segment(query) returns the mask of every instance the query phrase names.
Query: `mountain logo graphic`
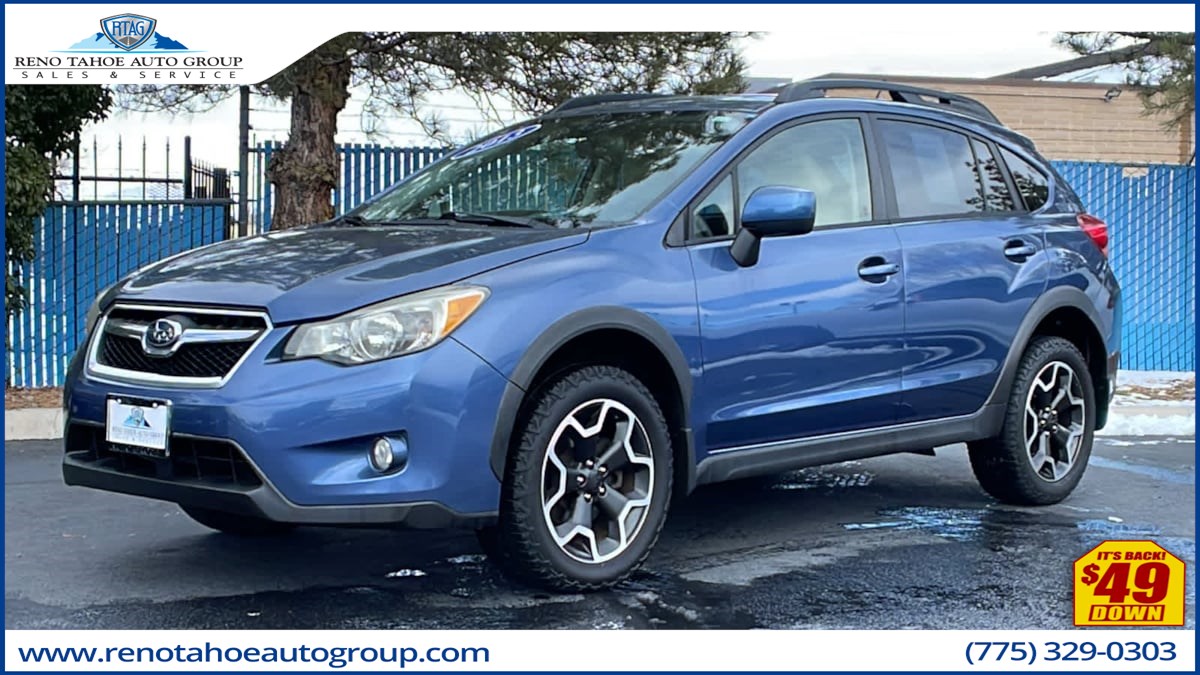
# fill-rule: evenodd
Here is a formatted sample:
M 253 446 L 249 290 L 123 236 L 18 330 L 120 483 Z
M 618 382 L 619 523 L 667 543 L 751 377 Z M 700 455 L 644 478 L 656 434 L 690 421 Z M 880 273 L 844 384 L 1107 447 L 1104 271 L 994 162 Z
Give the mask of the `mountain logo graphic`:
M 108 17 L 100 20 L 100 31 L 80 41 L 68 48 L 68 51 L 76 51 L 98 53 L 120 51 L 134 51 L 189 50 L 186 46 L 168 37 L 156 32 L 157 22 L 154 18 L 130 13 L 126 13 Z
M 121 14 L 102 19 L 100 23 L 103 34 L 107 37 L 119 48 L 130 52 L 148 41 L 154 34 L 154 30 L 157 22 L 154 18 L 133 14 Z

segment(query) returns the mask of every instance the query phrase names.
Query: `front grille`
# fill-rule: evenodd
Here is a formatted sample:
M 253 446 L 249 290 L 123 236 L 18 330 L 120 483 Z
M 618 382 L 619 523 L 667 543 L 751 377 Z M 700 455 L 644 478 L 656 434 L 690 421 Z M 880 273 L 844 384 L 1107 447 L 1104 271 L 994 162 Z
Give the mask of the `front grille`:
M 249 312 L 149 306 L 117 305 L 105 317 L 93 357 L 97 373 L 136 379 L 140 376 L 167 379 L 209 380 L 198 384 L 213 385 L 230 374 L 245 355 L 270 327 L 265 315 Z M 176 326 L 176 340 L 167 347 L 156 350 L 143 344 L 143 336 L 159 319 L 165 319 Z
M 167 357 L 153 357 L 143 351 L 141 341 L 136 338 L 106 334 L 102 338 L 97 363 L 116 368 L 170 377 L 181 377 L 200 378 L 223 377 L 232 370 L 251 345 L 252 341 L 224 343 L 198 343 L 181 345 L 175 353 Z
M 143 325 L 147 325 L 157 319 L 169 316 L 183 317 L 199 328 L 220 330 L 239 329 L 256 329 L 265 327 L 263 319 L 257 315 L 220 313 L 220 310 L 202 311 L 183 308 L 172 308 L 166 309 L 138 307 L 131 305 L 118 305 L 106 315 L 109 319 L 126 321 Z
M 119 451 L 117 445 L 106 441 L 103 427 L 76 423 L 68 429 L 66 447 L 68 452 L 81 454 L 84 460 L 95 463 L 100 467 L 128 474 L 167 480 L 194 482 L 215 486 L 252 488 L 262 486 L 262 480 L 237 446 L 227 441 L 171 434 L 168 444 L 169 458 L 151 457 Z

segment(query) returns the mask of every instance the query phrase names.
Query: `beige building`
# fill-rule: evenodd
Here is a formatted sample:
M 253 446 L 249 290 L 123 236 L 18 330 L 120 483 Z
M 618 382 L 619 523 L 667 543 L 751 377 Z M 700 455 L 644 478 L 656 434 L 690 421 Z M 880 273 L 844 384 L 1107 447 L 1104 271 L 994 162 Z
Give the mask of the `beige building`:
M 1193 156 L 1195 135 L 1191 120 L 1175 130 L 1164 130 L 1159 117 L 1144 116 L 1142 103 L 1135 90 L 1125 86 L 1105 83 L 1079 83 L 1010 78 L 973 79 L 835 73 L 820 77 L 885 80 L 962 94 L 977 99 L 989 108 L 1007 126 L 1033 139 L 1041 153 L 1053 160 L 1084 160 L 1126 163 L 1188 163 Z

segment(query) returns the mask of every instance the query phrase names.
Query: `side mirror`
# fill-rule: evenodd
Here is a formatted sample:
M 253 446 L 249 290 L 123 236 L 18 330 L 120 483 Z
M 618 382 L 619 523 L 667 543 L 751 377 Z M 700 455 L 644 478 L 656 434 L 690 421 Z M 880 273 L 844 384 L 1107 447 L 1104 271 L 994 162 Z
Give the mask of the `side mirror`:
M 747 201 L 742 214 L 742 228 L 738 233 L 730 250 L 732 257 L 741 267 L 751 266 L 757 263 L 761 238 L 766 237 L 801 235 L 811 232 L 815 221 L 816 209 L 816 197 L 812 191 L 782 186 L 763 186 L 754 191 Z

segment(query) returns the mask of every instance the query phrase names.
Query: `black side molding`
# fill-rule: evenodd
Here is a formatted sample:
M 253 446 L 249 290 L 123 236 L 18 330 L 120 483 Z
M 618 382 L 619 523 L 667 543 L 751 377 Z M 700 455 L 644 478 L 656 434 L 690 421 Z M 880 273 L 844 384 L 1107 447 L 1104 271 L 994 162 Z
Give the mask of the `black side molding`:
M 776 442 L 711 454 L 699 463 L 697 484 L 711 483 L 808 467 L 904 452 L 926 451 L 935 446 L 986 438 L 994 434 L 1002 423 L 1005 411 L 1003 404 L 990 404 L 973 414 L 956 418 L 906 424 L 882 428 L 841 433 Z

